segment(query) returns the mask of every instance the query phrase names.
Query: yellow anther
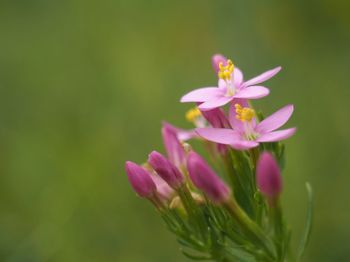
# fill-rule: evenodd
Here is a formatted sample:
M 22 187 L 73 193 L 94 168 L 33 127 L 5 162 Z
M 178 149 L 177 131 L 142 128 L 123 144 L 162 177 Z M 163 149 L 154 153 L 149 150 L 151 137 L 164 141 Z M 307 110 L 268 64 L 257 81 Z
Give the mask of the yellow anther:
M 197 108 L 193 108 L 187 111 L 185 116 L 187 121 L 192 122 L 194 122 L 200 115 L 201 117 L 201 111 Z
M 255 115 L 255 111 L 252 109 L 248 107 L 243 107 L 239 104 L 235 104 L 236 114 L 236 118 L 241 121 L 243 122 L 247 121 L 248 122 L 252 120 L 252 119 Z
M 221 61 L 219 64 L 219 68 L 218 77 L 225 80 L 229 80 L 234 69 L 234 65 L 232 61 L 228 59 L 225 67 Z

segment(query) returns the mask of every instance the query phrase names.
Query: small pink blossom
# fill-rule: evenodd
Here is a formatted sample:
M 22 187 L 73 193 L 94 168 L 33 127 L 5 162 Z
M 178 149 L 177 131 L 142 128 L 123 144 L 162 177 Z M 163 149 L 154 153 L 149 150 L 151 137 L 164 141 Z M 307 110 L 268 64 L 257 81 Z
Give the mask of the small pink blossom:
M 274 142 L 286 139 L 293 135 L 297 128 L 289 128 L 289 129 L 274 131 L 285 124 L 291 116 L 294 109 L 293 105 L 288 105 L 282 108 L 259 123 L 257 123 L 254 110 L 248 107 L 246 101 L 239 101 L 239 103 L 230 106 L 229 120 L 232 128 L 200 128 L 196 129 L 198 135 L 209 141 L 229 145 L 238 150 L 243 150 L 256 147 L 262 142 Z
M 243 81 L 243 74 L 239 68 L 233 66 L 232 62 L 229 60 L 222 64 L 222 57 L 218 55 L 215 55 L 213 61 L 214 70 L 217 70 L 217 63 L 219 60 L 219 79 L 217 87 L 206 87 L 194 90 L 188 93 L 181 98 L 180 102 L 194 102 L 201 103 L 198 108 L 201 110 L 208 110 L 222 106 L 228 103 L 234 99 L 258 99 L 268 95 L 270 90 L 265 87 L 257 85 L 264 82 L 276 75 L 281 70 L 281 66 L 267 71 L 247 81 Z

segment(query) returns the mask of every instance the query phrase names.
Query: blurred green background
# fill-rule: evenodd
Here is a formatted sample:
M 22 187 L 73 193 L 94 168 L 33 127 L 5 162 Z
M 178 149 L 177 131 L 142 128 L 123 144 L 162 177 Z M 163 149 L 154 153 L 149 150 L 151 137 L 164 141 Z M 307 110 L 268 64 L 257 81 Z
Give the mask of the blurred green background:
M 138 0 L 113 1 L 1 0 L 0 6 L 0 261 L 12 262 L 19 261 L 187 261 L 180 253 L 174 237 L 168 232 L 150 204 L 137 198 L 128 184 L 124 170 L 124 162 L 127 158 L 141 163 L 152 149 L 163 150 L 160 134 L 161 120 L 167 120 L 179 126 L 187 127 L 183 115 L 190 105 L 178 103 L 180 96 L 192 89 L 217 83 L 210 62 L 211 55 L 220 52 L 233 59 L 248 78 L 280 64 L 284 70 L 266 85 L 271 88 L 272 94 L 256 104 L 268 114 L 288 103 L 295 103 L 296 111 L 288 126 L 298 125 L 298 133 L 287 142 L 287 165 L 285 173 L 284 209 L 294 233 L 294 246 L 300 236 L 305 219 L 306 201 L 305 181 L 311 181 L 316 197 L 314 230 L 305 261 L 350 261 L 350 209 L 348 203 L 350 196 L 350 125 L 349 121 L 350 75 L 350 7 L 348 1 L 303 0 L 275 1 L 170 1 Z

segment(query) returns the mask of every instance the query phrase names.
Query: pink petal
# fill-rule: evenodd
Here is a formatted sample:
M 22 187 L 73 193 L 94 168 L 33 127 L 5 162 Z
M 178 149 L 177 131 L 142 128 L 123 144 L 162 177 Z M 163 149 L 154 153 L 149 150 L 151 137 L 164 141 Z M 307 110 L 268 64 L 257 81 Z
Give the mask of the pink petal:
M 232 100 L 234 98 L 232 97 L 228 97 L 222 94 L 221 96 L 217 96 L 212 99 L 205 102 L 198 106 L 199 109 L 204 111 L 207 110 L 213 109 L 221 106 L 226 104 Z
M 256 131 L 260 133 L 266 133 L 276 129 L 282 126 L 288 121 L 292 114 L 294 109 L 294 105 L 288 105 L 280 109 L 262 121 L 257 125 Z
M 222 65 L 226 65 L 227 58 L 220 54 L 215 54 L 212 58 L 212 65 L 215 72 L 218 73 L 219 69 L 219 64 L 222 63 L 224 64 Z
M 244 86 L 248 87 L 247 86 L 255 85 L 263 82 L 266 81 L 276 75 L 282 68 L 280 66 L 265 72 L 245 82 L 244 85 Z
M 221 94 L 220 90 L 216 87 L 205 87 L 207 88 L 202 88 L 194 90 L 188 93 L 182 97 L 180 101 L 183 102 L 204 102 L 213 98 L 214 97 L 219 95 L 220 94 Z
M 219 79 L 218 82 L 218 87 L 221 91 L 222 92 L 226 92 L 227 90 L 227 84 L 225 80 L 221 79 Z
M 198 135 L 207 140 L 217 143 L 229 145 L 235 143 L 240 140 L 240 136 L 239 133 L 231 129 L 217 128 L 197 128 L 196 131 Z
M 240 87 L 241 83 L 242 85 L 243 79 L 243 75 L 242 71 L 239 68 L 235 67 L 233 73 L 233 75 L 234 83 L 236 87 Z
M 177 136 L 180 141 L 185 141 L 189 140 L 193 138 L 197 138 L 198 136 L 194 129 L 188 130 L 179 129 L 177 132 Z
M 296 128 L 290 128 L 288 129 L 275 131 L 264 134 L 263 134 L 258 138 L 255 140 L 258 142 L 274 142 L 283 140 L 288 138 L 294 134 L 296 130 Z
M 232 147 L 237 150 L 245 150 L 256 147 L 260 144 L 254 141 L 242 140 L 238 140 L 240 141 L 236 141 L 236 142 L 231 144 Z
M 243 88 L 238 91 L 234 96 L 235 98 L 252 99 L 257 99 L 268 95 L 270 90 L 265 87 L 261 86 L 248 86 L 250 87 Z

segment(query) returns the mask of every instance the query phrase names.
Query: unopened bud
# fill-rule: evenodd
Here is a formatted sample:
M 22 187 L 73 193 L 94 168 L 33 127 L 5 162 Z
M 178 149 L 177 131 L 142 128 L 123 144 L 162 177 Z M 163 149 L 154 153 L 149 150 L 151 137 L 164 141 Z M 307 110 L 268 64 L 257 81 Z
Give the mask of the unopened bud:
M 190 177 L 194 185 L 199 189 L 205 193 L 213 202 L 217 203 L 221 203 L 226 202 L 229 198 L 231 193 L 229 188 L 215 173 L 206 162 L 203 158 L 193 151 L 188 154 L 187 159 L 187 165 Z
M 149 163 L 160 177 L 171 187 L 174 189 L 178 189 L 183 183 L 184 179 L 177 167 L 168 160 L 161 154 L 155 151 L 153 151 L 149 156 L 148 161 Z
M 164 144 L 167 154 L 168 159 L 173 163 L 176 167 L 181 168 L 185 165 L 185 153 L 180 141 L 179 140 L 177 136 L 177 132 L 176 128 L 167 123 L 164 123 L 162 129 L 162 135 Z
M 276 161 L 271 154 L 267 152 L 263 152 L 260 157 L 258 161 L 257 166 L 256 176 L 257 186 L 263 195 L 264 195 L 270 199 L 274 199 L 278 197 L 282 190 L 282 178 L 280 174 L 280 170 Z
M 127 161 L 125 165 L 126 172 L 130 183 L 136 193 L 141 197 L 146 198 L 150 198 L 156 191 L 156 186 L 152 179 L 151 178 L 149 173 L 142 167 L 130 161 Z

